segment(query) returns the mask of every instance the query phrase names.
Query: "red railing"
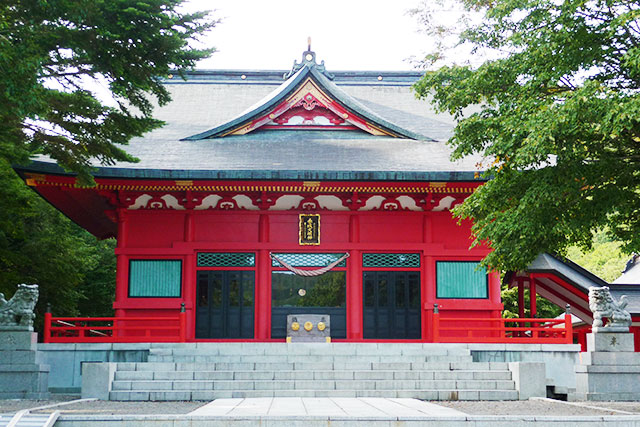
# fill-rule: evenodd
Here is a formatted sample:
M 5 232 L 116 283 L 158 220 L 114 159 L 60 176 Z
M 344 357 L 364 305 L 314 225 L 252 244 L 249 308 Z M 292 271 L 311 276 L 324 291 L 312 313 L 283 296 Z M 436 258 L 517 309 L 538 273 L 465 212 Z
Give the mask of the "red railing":
M 97 317 L 52 317 L 51 313 L 45 313 L 44 332 L 44 343 L 75 343 L 106 342 L 110 343 L 117 342 L 129 343 L 136 342 L 186 342 L 186 313 L 181 311 L 177 317 Z
M 60 343 L 121 342 L 125 343 L 140 342 L 186 342 L 186 313 L 181 311 L 177 317 L 104 317 L 96 318 L 82 317 L 52 317 L 51 313 L 45 313 L 44 336 L 44 343 Z M 440 313 L 434 311 L 432 325 L 433 342 L 448 343 L 573 343 L 573 334 L 571 316 L 567 314 L 564 319 L 524 318 L 511 319 L 505 318 L 491 318 L 441 317 Z
M 448 318 L 441 317 L 440 313 L 436 312 L 433 315 L 433 341 L 444 343 L 547 343 L 551 344 L 560 343 L 573 343 L 573 336 L 571 316 L 567 313 L 564 319 L 538 318 L 466 318 L 462 317 Z

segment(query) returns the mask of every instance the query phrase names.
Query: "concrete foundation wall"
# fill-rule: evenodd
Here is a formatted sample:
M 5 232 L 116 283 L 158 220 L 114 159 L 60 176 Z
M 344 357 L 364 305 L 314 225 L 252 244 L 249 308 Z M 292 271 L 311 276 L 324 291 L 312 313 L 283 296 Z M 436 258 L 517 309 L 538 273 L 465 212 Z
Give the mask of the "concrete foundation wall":
M 579 362 L 580 346 L 576 344 L 468 344 L 474 361 L 483 362 L 545 362 L 547 384 L 563 388 L 576 389 L 576 378 L 574 367 Z
M 80 393 L 82 384 L 81 375 L 83 362 L 147 362 L 150 343 L 95 343 L 63 344 L 53 343 L 47 344 L 39 343 L 38 347 L 40 360 L 51 367 L 49 375 L 49 390 L 53 392 L 66 393 Z

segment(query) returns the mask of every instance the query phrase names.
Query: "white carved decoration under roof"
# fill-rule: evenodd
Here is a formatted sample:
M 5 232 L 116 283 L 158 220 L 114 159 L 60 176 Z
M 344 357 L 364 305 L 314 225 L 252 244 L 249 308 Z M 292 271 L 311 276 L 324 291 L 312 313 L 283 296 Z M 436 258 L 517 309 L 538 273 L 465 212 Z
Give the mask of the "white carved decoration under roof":
M 222 197 L 218 195 L 210 195 L 203 198 L 203 199 L 200 205 L 195 208 L 195 210 L 199 210 L 212 209 L 216 207 L 219 201 Z
M 384 196 L 374 195 L 376 196 L 369 197 L 366 201 L 365 205 L 358 210 L 362 211 L 366 211 L 370 210 L 379 209 L 382 203 L 385 199 L 385 197 Z
M 419 212 L 431 210 L 435 212 L 451 209 L 455 204 L 460 203 L 463 199 L 450 196 L 434 199 L 417 196 L 403 195 L 356 195 L 354 204 L 353 196 L 317 195 L 281 194 L 263 195 L 257 195 L 253 193 L 241 194 L 215 194 L 190 196 L 189 200 L 178 193 L 169 193 L 161 195 L 142 194 L 130 200 L 128 210 L 151 209 L 164 209 L 183 210 L 190 208 L 197 210 L 270 210 L 275 211 L 298 210 L 317 211 L 315 210 L 344 211 L 354 210 L 361 211 L 392 210 Z
M 134 210 L 140 209 L 146 207 L 148 202 L 154 197 L 148 194 L 142 194 L 135 199 L 135 202 L 127 209 Z
M 165 195 L 160 198 L 164 200 L 167 208 L 178 210 L 186 210 L 183 206 L 179 204 L 178 200 L 175 196 L 168 194 Z
M 304 197 L 297 195 L 285 195 L 278 198 L 275 204 L 268 209 L 271 210 L 290 210 L 296 208 L 304 198 Z
M 399 196 L 396 198 L 400 203 L 402 208 L 406 210 L 415 211 L 422 211 L 423 209 L 417 206 L 416 201 L 412 197 L 406 196 Z
M 254 205 L 252 199 L 249 197 L 243 194 L 239 195 L 237 195 L 232 198 L 236 201 L 236 202 L 239 209 L 252 210 L 260 210 L 259 206 Z
M 447 210 L 451 208 L 451 204 L 456 200 L 454 197 L 450 196 L 446 196 L 442 198 L 437 206 L 433 208 L 433 211 L 442 211 Z
M 319 204 L 320 208 L 333 211 L 349 211 L 350 209 L 344 205 L 341 199 L 335 196 L 331 195 L 320 195 L 315 197 Z

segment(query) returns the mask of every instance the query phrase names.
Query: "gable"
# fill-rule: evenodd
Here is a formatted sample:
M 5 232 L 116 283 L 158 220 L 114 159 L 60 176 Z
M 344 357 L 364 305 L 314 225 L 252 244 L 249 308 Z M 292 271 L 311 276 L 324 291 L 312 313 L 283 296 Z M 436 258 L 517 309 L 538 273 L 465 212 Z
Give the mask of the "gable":
M 324 63 L 316 65 L 314 52 L 304 52 L 302 64 L 295 63 L 292 72 L 287 75 L 287 80 L 269 95 L 236 117 L 216 127 L 201 133 L 184 138 L 184 140 L 198 140 L 248 134 L 258 129 L 263 131 L 276 130 L 298 130 L 349 131 L 371 135 L 420 140 L 431 139 L 416 134 L 382 118 L 336 86 L 331 80 L 333 76 L 324 70 Z
M 235 135 L 243 135 L 260 128 L 264 129 L 291 130 L 362 130 L 372 135 L 383 136 L 393 136 L 390 132 L 386 131 L 348 110 L 340 102 L 333 98 L 320 88 L 318 84 L 309 76 L 295 91 L 268 113 L 258 116 L 249 122 L 220 136 Z

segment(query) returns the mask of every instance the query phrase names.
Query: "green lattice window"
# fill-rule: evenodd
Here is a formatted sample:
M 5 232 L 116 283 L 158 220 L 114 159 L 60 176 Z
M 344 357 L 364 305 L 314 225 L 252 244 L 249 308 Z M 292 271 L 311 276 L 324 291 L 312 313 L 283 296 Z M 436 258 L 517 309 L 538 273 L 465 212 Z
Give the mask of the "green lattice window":
M 251 267 L 255 266 L 255 253 L 197 253 L 197 267 Z
M 363 256 L 363 267 L 372 267 L 395 268 L 420 268 L 420 253 L 365 253 Z
M 448 261 L 446 262 L 437 262 L 436 266 L 437 298 L 464 298 L 481 299 L 488 298 L 488 278 L 486 269 L 484 267 L 478 268 L 478 262 L 466 262 L 458 261 L 452 262 Z
M 323 267 L 328 265 L 342 257 L 345 253 L 275 253 L 274 255 L 281 259 L 285 262 L 294 267 Z M 281 267 L 280 263 L 274 259 L 272 259 L 272 267 Z M 346 260 L 342 260 L 336 267 L 346 267 Z
M 181 290 L 182 261 L 178 260 L 130 260 L 129 267 L 129 297 L 181 297 Z

